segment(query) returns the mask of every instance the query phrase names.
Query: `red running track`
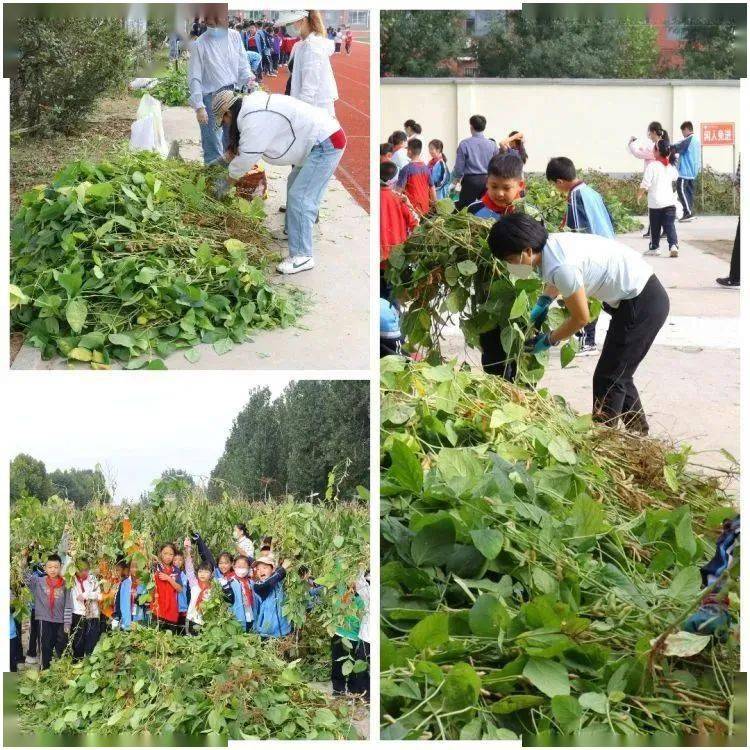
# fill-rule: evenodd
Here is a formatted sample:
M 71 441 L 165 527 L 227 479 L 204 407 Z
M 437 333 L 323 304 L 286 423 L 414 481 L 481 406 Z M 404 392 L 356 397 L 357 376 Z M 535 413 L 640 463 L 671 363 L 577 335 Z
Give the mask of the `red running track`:
M 369 213 L 370 203 L 370 150 L 369 146 L 370 128 L 370 44 L 355 39 L 352 46 L 351 55 L 333 54 L 331 60 L 340 98 L 335 104 L 337 116 L 347 136 L 347 148 L 336 172 L 336 176 L 360 206 Z M 264 76 L 262 84 L 267 90 L 277 93 L 284 93 L 289 71 L 285 67 L 280 69 L 277 77 Z

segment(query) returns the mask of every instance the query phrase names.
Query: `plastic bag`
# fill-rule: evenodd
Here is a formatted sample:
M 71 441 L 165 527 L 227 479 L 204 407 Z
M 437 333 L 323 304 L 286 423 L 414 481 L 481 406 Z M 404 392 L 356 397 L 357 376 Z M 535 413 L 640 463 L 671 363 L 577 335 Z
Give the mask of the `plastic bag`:
M 161 109 L 161 102 L 146 92 L 142 98 L 137 111 L 138 119 L 132 124 L 130 146 L 134 150 L 151 150 L 166 156 L 169 151 L 169 147 L 164 133 Z

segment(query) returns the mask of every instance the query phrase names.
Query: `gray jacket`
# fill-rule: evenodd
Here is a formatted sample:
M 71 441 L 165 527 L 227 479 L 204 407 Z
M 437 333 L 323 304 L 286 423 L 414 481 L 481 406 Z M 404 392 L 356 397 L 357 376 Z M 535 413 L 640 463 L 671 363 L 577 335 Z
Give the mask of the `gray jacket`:
M 70 627 L 72 619 L 72 598 L 71 589 L 64 585 L 54 590 L 54 606 L 50 609 L 49 598 L 49 590 L 47 584 L 47 576 L 40 576 L 27 569 L 25 576 L 25 581 L 32 593 L 35 619 L 48 622 L 63 623 L 66 628 Z

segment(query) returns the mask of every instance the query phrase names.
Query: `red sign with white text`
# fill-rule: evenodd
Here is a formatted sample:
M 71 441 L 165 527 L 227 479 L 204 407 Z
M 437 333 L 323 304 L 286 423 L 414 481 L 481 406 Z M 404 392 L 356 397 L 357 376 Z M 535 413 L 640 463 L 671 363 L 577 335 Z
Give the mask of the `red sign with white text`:
M 731 122 L 721 122 L 719 123 L 701 123 L 701 145 L 706 146 L 735 145 L 735 123 Z

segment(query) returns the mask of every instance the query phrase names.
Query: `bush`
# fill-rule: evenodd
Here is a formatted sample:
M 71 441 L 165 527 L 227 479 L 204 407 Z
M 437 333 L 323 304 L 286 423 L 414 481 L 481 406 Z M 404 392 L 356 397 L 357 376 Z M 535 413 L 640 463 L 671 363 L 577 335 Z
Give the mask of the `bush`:
M 709 167 L 705 167 L 695 182 L 695 201 L 697 210 L 701 213 L 719 215 L 733 215 L 739 211 L 739 201 L 733 195 L 735 189 L 730 175 L 719 173 Z M 625 177 L 618 177 L 592 170 L 580 172 L 580 177 L 596 189 L 605 197 L 608 207 L 612 211 L 611 200 L 616 201 L 624 208 L 638 215 L 645 215 L 647 211 L 645 199 L 639 204 L 635 197 L 641 180 L 641 174 L 635 174 Z
M 17 67 L 11 79 L 11 116 L 14 127 L 31 128 L 38 132 L 51 131 L 72 132 L 92 110 L 97 96 L 122 84 L 135 69 L 137 40 L 128 33 L 121 20 L 105 18 L 80 17 L 41 19 L 24 18 L 18 21 L 19 58 Z

